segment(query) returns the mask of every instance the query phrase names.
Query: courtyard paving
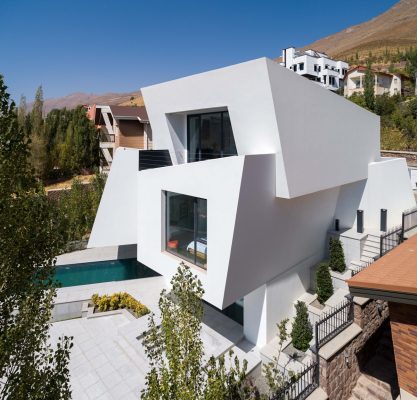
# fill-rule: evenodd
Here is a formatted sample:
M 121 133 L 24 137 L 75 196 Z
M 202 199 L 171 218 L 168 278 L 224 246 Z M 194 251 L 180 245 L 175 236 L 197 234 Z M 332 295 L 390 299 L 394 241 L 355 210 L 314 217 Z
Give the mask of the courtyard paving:
M 144 386 L 148 365 L 142 344 L 138 339 L 147 328 L 147 316 L 133 320 L 121 314 L 89 318 L 77 318 L 53 323 L 50 332 L 52 342 L 56 343 L 61 335 L 74 336 L 74 343 L 69 367 L 74 400 L 95 399 L 138 399 Z M 243 339 L 243 327 L 211 307 L 205 305 L 205 314 L 201 334 L 206 355 L 218 356 L 233 348 L 239 358 L 246 358 L 249 362 L 249 370 L 260 364 L 260 357 L 256 348 Z M 93 293 L 108 294 L 120 291 L 126 291 L 145 304 L 158 316 L 158 301 L 161 290 L 167 287 L 165 279 L 161 276 L 127 281 L 110 282 L 63 288 L 58 289 L 56 303 L 65 303 L 89 299 Z

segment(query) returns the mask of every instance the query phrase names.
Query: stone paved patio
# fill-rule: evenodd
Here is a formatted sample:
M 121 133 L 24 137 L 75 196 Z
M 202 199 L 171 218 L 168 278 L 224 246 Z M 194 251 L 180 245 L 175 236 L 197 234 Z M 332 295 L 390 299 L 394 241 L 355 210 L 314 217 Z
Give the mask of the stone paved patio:
M 53 323 L 50 332 L 54 344 L 62 334 L 74 336 L 74 343 L 70 363 L 71 384 L 74 400 L 95 399 L 138 399 L 145 380 L 148 364 L 141 342 L 137 339 L 147 327 L 147 316 L 133 321 L 120 314 L 95 318 L 80 318 Z M 243 327 L 211 307 L 205 305 L 205 314 L 201 334 L 206 354 L 218 356 L 233 347 L 239 358 L 248 358 L 250 370 L 260 363 L 260 358 L 256 348 L 243 340 Z M 158 302 L 160 291 L 167 286 L 164 277 L 154 277 L 142 279 L 78 286 L 58 289 L 56 304 L 89 299 L 93 293 L 110 294 L 119 291 L 126 291 L 145 304 L 158 315 Z

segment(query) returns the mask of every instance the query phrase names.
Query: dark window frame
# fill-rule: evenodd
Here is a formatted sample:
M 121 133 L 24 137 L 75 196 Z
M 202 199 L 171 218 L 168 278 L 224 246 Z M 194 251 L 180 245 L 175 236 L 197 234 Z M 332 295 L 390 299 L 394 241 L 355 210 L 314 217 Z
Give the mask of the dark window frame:
M 202 113 L 190 114 L 187 115 L 187 145 L 186 143 L 187 151 L 187 163 L 196 162 L 206 160 L 200 156 L 200 159 L 197 160 L 197 154 L 192 155 L 193 161 L 190 161 L 190 151 L 189 146 L 191 142 L 190 135 L 190 120 L 193 118 L 198 118 L 199 122 L 198 123 L 200 127 L 200 131 L 198 141 L 198 146 L 201 150 L 201 117 L 205 115 L 216 114 L 220 114 L 220 127 L 221 131 L 220 133 L 221 139 L 220 148 L 221 146 L 220 152 L 220 156 L 215 158 L 222 158 L 227 157 L 233 155 L 237 155 L 237 150 L 232 127 L 231 132 L 236 150 L 236 154 L 224 154 L 225 141 L 224 132 L 224 115 L 228 113 L 229 120 L 231 126 L 230 114 L 229 116 L 228 110 L 224 110 L 220 111 L 211 111 Z
M 197 262 L 197 242 L 199 238 L 198 213 L 198 202 L 202 200 L 206 202 L 206 219 L 208 214 L 207 205 L 207 199 L 201 198 L 167 190 L 163 190 L 164 200 L 164 206 L 165 208 L 164 213 L 165 217 L 164 228 L 164 233 L 163 238 L 164 244 L 162 248 L 167 252 L 175 256 L 204 270 L 207 270 L 208 258 L 207 252 L 205 258 L 205 262 L 206 268 Z M 169 201 L 169 193 L 185 196 L 191 198 L 193 203 L 193 233 L 194 253 L 191 261 L 187 258 L 183 257 L 180 253 L 170 250 L 168 246 L 169 236 L 169 210 L 168 212 L 170 206 Z M 206 225 L 206 244 L 208 247 L 207 229 Z

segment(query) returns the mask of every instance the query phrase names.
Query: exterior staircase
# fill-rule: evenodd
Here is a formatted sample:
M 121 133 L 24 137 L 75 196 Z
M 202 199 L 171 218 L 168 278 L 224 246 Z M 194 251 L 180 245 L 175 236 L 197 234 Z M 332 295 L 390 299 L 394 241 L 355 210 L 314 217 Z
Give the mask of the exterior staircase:
M 361 253 L 361 257 L 359 261 L 351 261 L 350 269 L 354 271 L 360 269 L 361 269 L 370 263 L 374 261 L 374 259 L 380 255 L 380 238 L 379 234 L 369 233 L 365 241 L 364 246 Z
M 374 355 L 365 366 L 362 370 L 362 374 L 358 380 L 356 385 L 353 390 L 349 400 L 395 400 L 399 394 L 392 341 L 389 324 L 386 324 L 378 341 L 378 345 Z

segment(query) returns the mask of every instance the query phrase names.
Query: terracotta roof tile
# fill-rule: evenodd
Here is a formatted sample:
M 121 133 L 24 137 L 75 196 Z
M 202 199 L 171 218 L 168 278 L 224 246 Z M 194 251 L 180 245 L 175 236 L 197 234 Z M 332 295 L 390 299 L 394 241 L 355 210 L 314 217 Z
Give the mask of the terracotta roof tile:
M 350 287 L 381 290 L 385 291 L 417 294 L 417 235 L 415 235 L 376 261 L 359 273 L 353 277 L 347 282 Z

